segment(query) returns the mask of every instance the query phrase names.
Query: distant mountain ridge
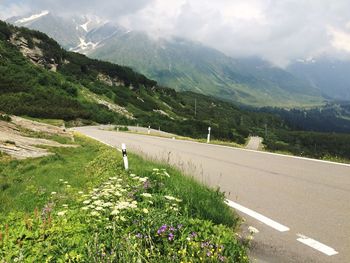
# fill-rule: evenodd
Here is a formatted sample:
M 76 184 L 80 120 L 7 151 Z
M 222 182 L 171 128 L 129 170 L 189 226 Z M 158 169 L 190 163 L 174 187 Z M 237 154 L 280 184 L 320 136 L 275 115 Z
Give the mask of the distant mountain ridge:
M 306 81 L 311 85 L 320 91 L 325 97 L 336 100 L 346 101 L 350 101 L 350 61 L 341 60 L 327 57 L 323 57 L 315 59 L 303 60 L 296 61 L 289 66 L 287 70 L 293 74 Z
M 305 81 L 282 69 L 273 66 L 267 62 L 257 58 L 243 59 L 235 59 L 227 56 L 219 51 L 205 46 L 199 43 L 180 38 L 164 39 L 155 39 L 143 32 L 131 31 L 93 16 L 87 16 L 63 18 L 48 12 L 44 13 L 38 12 L 27 17 L 12 19 L 9 22 L 41 31 L 48 34 L 60 43 L 66 49 L 85 54 L 91 57 L 129 66 L 151 78 L 157 80 L 161 85 L 168 86 L 180 91 L 190 91 L 213 96 L 229 101 L 254 106 L 277 106 L 281 107 L 310 106 L 322 104 L 324 99 L 319 90 Z

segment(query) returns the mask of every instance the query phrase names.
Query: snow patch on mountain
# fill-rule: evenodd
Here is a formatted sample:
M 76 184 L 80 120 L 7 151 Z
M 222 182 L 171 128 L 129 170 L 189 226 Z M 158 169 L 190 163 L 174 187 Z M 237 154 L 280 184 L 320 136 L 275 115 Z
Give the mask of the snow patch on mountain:
M 21 24 L 31 22 L 37 19 L 47 15 L 50 13 L 48 10 L 45 10 L 41 12 L 42 13 L 32 15 L 29 17 L 24 18 L 20 19 L 15 22 L 17 24 Z
M 70 49 L 70 51 L 78 52 L 81 53 L 86 54 L 90 51 L 94 50 L 100 44 L 98 43 L 88 42 L 87 43 L 85 39 L 80 37 L 80 43 L 77 47 L 73 48 Z
M 307 57 L 309 58 L 301 59 L 297 59 L 296 61 L 300 63 L 308 64 L 312 64 L 317 62 L 316 61 L 313 57 Z
M 88 25 L 93 21 L 89 20 L 84 24 L 83 24 L 79 26 L 85 30 L 85 32 L 88 32 Z

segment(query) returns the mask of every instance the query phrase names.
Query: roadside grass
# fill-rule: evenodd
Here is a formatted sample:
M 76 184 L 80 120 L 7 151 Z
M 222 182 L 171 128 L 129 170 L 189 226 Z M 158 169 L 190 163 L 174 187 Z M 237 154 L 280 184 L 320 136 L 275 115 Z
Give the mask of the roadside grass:
M 121 154 L 112 148 L 77 134 L 74 141 L 81 146 L 74 148 L 51 148 L 55 155 L 41 158 L 20 161 L 0 158 L 0 182 L 2 186 L 7 185 L 0 193 L 0 262 L 153 262 L 248 262 L 245 244 L 237 239 L 235 230 L 239 222 L 238 217 L 224 203 L 223 194 L 200 184 L 192 178 L 183 176 L 179 171 L 167 165 L 147 161 L 136 155 L 130 155 L 131 170 L 127 172 L 123 170 Z
M 217 224 L 222 224 L 231 227 L 236 227 L 239 222 L 239 218 L 224 202 L 224 194 L 217 189 L 212 189 L 198 182 L 193 178 L 188 176 L 184 176 L 180 171 L 166 164 L 154 161 L 151 162 L 135 154 L 129 154 L 130 169 L 133 173 L 148 177 L 152 179 L 156 179 L 154 174 L 151 172 L 154 167 L 161 169 L 165 169 L 168 173 L 172 175 L 167 181 L 165 188 L 161 191 L 166 195 L 168 194 L 177 196 L 183 200 L 184 207 L 186 207 L 186 213 L 190 216 L 194 216 L 203 219 L 210 220 Z
M 99 143 L 76 136 L 76 144 L 81 145 L 76 148 L 65 148 L 47 147 L 54 155 L 41 158 L 21 160 L 15 160 L 6 158 L 0 160 L 0 190 L 0 213 L 6 213 L 13 211 L 31 212 L 37 207 L 43 207 L 49 198 L 51 193 L 63 189 L 64 185 L 56 185 L 60 178 L 64 181 L 69 181 L 72 187 L 84 188 L 88 184 L 94 183 L 84 172 L 84 164 L 91 162 L 98 153 L 101 147 Z M 67 139 L 57 136 L 53 137 L 60 138 L 59 142 L 63 142 Z

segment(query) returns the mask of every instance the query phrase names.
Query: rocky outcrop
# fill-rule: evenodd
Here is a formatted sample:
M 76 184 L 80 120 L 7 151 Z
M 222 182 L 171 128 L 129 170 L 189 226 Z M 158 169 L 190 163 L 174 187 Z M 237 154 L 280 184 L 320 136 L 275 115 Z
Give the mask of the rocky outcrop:
M 122 81 L 116 78 L 112 78 L 109 76 L 105 74 L 100 73 L 99 75 L 98 73 L 97 79 L 103 83 L 109 86 L 125 86 L 125 83 Z
M 13 34 L 10 40 L 12 44 L 19 48 L 20 52 L 26 57 L 33 63 L 37 65 L 41 66 L 50 70 L 56 72 L 57 70 L 58 65 L 53 58 L 49 59 L 46 59 L 43 52 L 37 45 L 41 43 L 41 41 L 35 38 L 31 40 L 31 45 L 27 39 L 16 34 Z

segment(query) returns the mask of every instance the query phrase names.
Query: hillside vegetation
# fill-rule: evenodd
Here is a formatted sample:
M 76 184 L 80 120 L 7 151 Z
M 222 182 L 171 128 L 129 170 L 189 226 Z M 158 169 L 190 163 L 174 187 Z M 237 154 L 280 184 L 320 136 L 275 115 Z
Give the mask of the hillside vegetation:
M 233 140 L 243 144 L 249 134 L 263 129 L 263 125 L 267 122 L 273 125 L 282 126 L 281 120 L 269 114 L 250 113 L 239 109 L 234 105 L 210 97 L 189 92 L 180 93 L 168 88 L 158 86 L 156 82 L 145 77 L 128 68 L 101 61 L 90 59 L 83 55 L 65 51 L 53 40 L 41 33 L 23 28 L 17 28 L 1 22 L 0 27 L 0 53 L 1 57 L 0 66 L 0 110 L 12 114 L 43 118 L 63 119 L 67 121 L 73 121 L 80 118 L 83 123 L 97 122 L 101 123 L 138 124 L 158 128 L 183 135 L 195 137 L 201 137 L 205 136 L 208 126 L 213 126 L 213 138 Z M 197 106 L 195 112 L 195 102 Z

